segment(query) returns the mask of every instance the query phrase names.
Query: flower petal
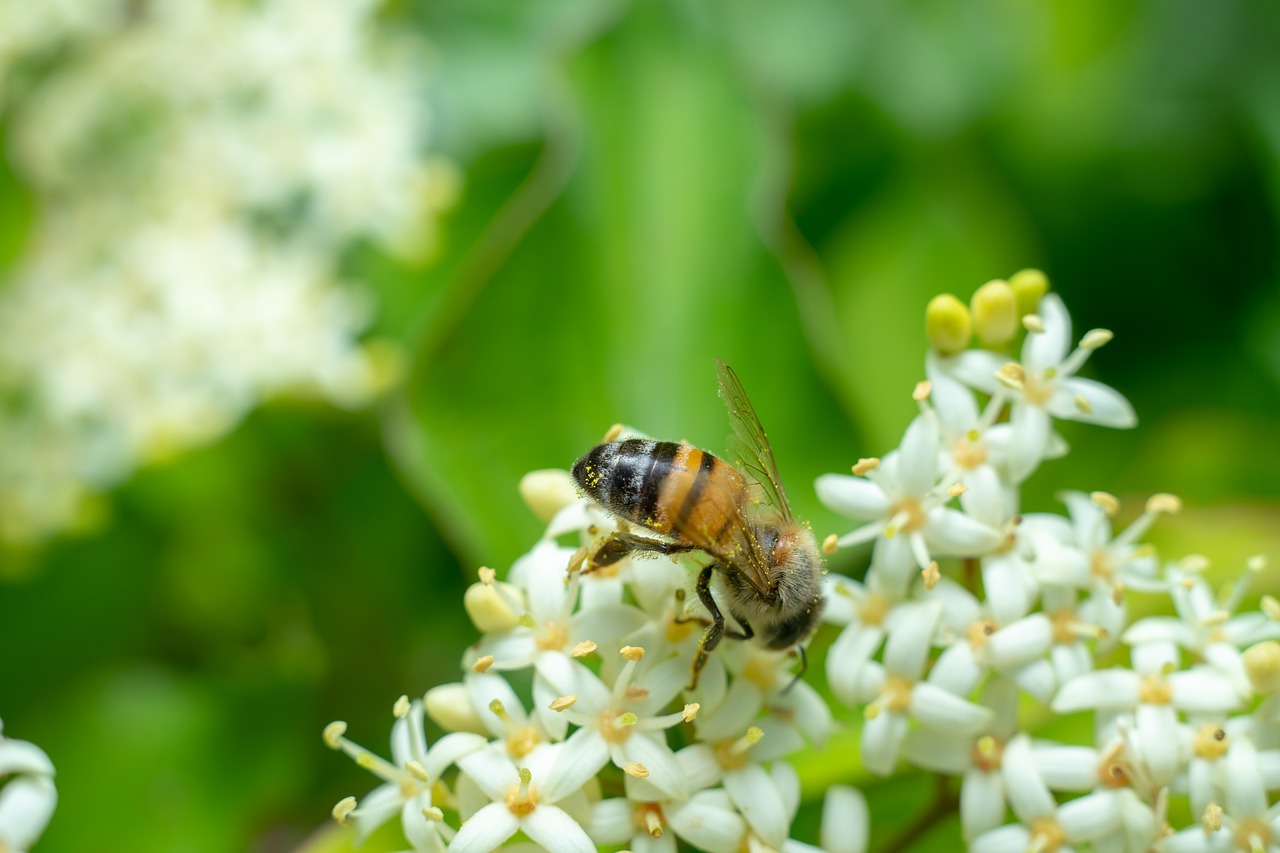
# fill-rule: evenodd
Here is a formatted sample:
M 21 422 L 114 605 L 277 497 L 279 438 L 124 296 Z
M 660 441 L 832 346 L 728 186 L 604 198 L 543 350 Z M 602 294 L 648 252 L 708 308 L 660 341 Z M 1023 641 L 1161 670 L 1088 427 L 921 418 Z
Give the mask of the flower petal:
M 902 493 L 896 497 L 910 496 L 921 498 L 933 488 L 938 478 L 938 458 L 940 443 L 937 420 L 931 413 L 924 413 L 914 418 L 907 428 L 899 448 L 898 463 L 898 487 Z
M 667 819 L 675 833 L 698 849 L 711 853 L 737 853 L 738 847 L 746 828 L 743 819 L 730 808 L 726 808 L 717 796 L 707 796 L 708 792 L 698 792 L 687 803 L 675 805 L 665 809 Z
M 1113 668 L 1082 674 L 1064 684 L 1058 692 L 1051 706 L 1056 713 L 1066 713 L 1088 709 L 1113 709 L 1122 710 L 1134 708 L 1138 701 L 1139 676 L 1130 670 Z
M 829 853 L 866 853 L 869 836 L 869 810 L 864 796 L 858 789 L 843 785 L 832 785 L 825 794 L 820 832 L 821 847 Z
M 912 689 L 909 713 L 923 725 L 944 729 L 949 728 L 959 732 L 975 733 L 987 726 L 991 721 L 993 715 L 991 709 L 965 700 L 927 682 L 919 682 Z
M 556 806 L 540 804 L 520 822 L 522 831 L 546 850 L 567 853 L 596 853 L 597 849 L 584 829 L 564 811 Z M 448 848 L 453 851 L 456 840 Z M 472 822 L 484 814 L 484 810 Z
M 1060 297 L 1054 293 L 1048 293 L 1041 300 L 1037 309 L 1043 325 L 1043 332 L 1028 333 L 1022 352 L 1022 364 L 1028 372 L 1041 372 L 1047 368 L 1059 365 L 1067 355 L 1071 344 L 1071 319 Z
M 988 394 L 994 393 L 1002 387 L 995 377 L 1000 368 L 1008 361 L 1007 357 L 986 350 L 970 349 L 957 354 L 953 357 L 937 360 L 940 370 L 945 371 L 965 385 Z
M 973 769 L 968 769 L 964 772 L 960 798 L 960 810 L 963 836 L 969 839 L 1000 826 L 1004 820 L 1006 809 L 1002 779 L 999 773 Z
M 1124 396 L 1110 387 L 1099 382 L 1077 377 L 1063 377 L 1056 382 L 1053 395 L 1046 408 L 1054 417 L 1116 428 L 1131 428 L 1137 425 L 1137 418 L 1132 406 Z M 1087 411 L 1082 410 L 1079 400 L 1084 400 Z
M 857 520 L 867 520 L 885 518 L 888 514 L 891 502 L 879 485 L 860 477 L 838 474 L 824 474 L 815 479 L 815 490 L 820 501 L 831 510 Z
M 463 823 L 449 845 L 449 853 L 490 853 L 510 838 L 521 828 L 520 823 L 504 803 L 495 802 L 482 807 L 476 814 Z M 594 853 L 594 848 L 587 848 Z
M 1004 543 L 1004 535 L 998 530 L 960 511 L 947 507 L 936 507 L 928 511 L 925 537 L 933 556 L 978 556 L 993 550 Z
M 1032 752 L 1029 738 L 1022 733 L 1009 741 L 1002 756 L 1001 770 L 1004 778 L 1006 795 L 1016 815 L 1025 823 L 1053 814 L 1057 805 L 1039 772 Z
M 534 780 L 544 801 L 553 803 L 579 790 L 607 764 L 610 756 L 608 746 L 603 737 L 597 730 L 582 727 L 566 740 L 544 780 Z
M 771 778 L 760 765 L 752 763 L 740 769 L 724 774 L 724 786 L 747 823 L 763 840 L 775 849 L 780 848 L 788 836 L 790 820 Z

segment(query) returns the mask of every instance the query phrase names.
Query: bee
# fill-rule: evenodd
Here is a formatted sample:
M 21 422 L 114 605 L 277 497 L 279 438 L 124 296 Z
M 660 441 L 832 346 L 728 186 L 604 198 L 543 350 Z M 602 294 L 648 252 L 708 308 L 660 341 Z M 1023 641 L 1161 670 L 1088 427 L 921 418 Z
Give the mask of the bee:
M 691 669 L 691 688 L 696 685 L 700 671 L 723 637 L 745 640 L 758 636 L 766 647 L 777 650 L 797 648 L 805 667 L 803 643 L 816 628 L 822 609 L 821 585 L 822 561 L 811 530 L 792 516 L 767 437 L 736 373 L 720 359 L 715 360 L 720 394 L 728 409 L 740 459 L 736 466 L 686 444 L 635 438 L 611 441 L 595 446 L 573 464 L 572 475 L 585 494 L 618 519 L 643 527 L 658 538 L 622 528 L 597 549 L 590 567 L 611 565 L 634 551 L 667 554 L 701 551 L 713 558 L 699 573 L 695 591 L 710 616 Z M 718 580 L 723 599 L 740 630 L 726 629 L 726 621 L 712 593 L 712 579 Z

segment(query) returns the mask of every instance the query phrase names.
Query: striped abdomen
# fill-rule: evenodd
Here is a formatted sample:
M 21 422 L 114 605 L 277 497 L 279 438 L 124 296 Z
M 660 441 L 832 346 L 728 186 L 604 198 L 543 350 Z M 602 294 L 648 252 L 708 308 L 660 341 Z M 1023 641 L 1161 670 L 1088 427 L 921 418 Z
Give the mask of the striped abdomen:
M 577 461 L 572 470 L 575 479 L 588 495 L 614 514 L 654 531 L 689 543 L 713 553 L 726 551 L 735 537 L 734 523 L 747 498 L 746 485 L 736 470 L 716 457 L 685 444 L 632 438 L 598 445 Z

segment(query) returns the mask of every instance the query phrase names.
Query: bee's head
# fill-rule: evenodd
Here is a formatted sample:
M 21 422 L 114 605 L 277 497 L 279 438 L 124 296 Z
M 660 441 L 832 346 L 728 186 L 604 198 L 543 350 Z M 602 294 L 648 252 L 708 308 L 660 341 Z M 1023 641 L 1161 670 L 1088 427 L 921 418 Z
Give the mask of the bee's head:
M 822 596 L 815 596 L 806 607 L 797 609 L 786 617 L 770 625 L 763 626 L 762 639 L 768 648 L 778 650 L 789 649 L 804 642 L 816 628 L 820 620 L 823 604 Z

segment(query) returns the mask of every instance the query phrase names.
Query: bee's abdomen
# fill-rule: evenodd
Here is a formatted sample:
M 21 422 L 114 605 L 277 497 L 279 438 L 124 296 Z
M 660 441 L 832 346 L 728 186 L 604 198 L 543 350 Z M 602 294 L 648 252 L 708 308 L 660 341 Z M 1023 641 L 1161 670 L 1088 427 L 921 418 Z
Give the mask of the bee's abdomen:
M 627 439 L 598 445 L 577 461 L 573 468 L 573 476 L 588 495 L 614 514 L 662 534 L 669 535 L 701 545 L 717 542 L 727 526 L 726 510 L 737 506 L 743 489 L 742 480 L 732 468 L 710 454 L 684 444 L 641 439 Z M 708 500 L 715 493 L 719 500 Z

